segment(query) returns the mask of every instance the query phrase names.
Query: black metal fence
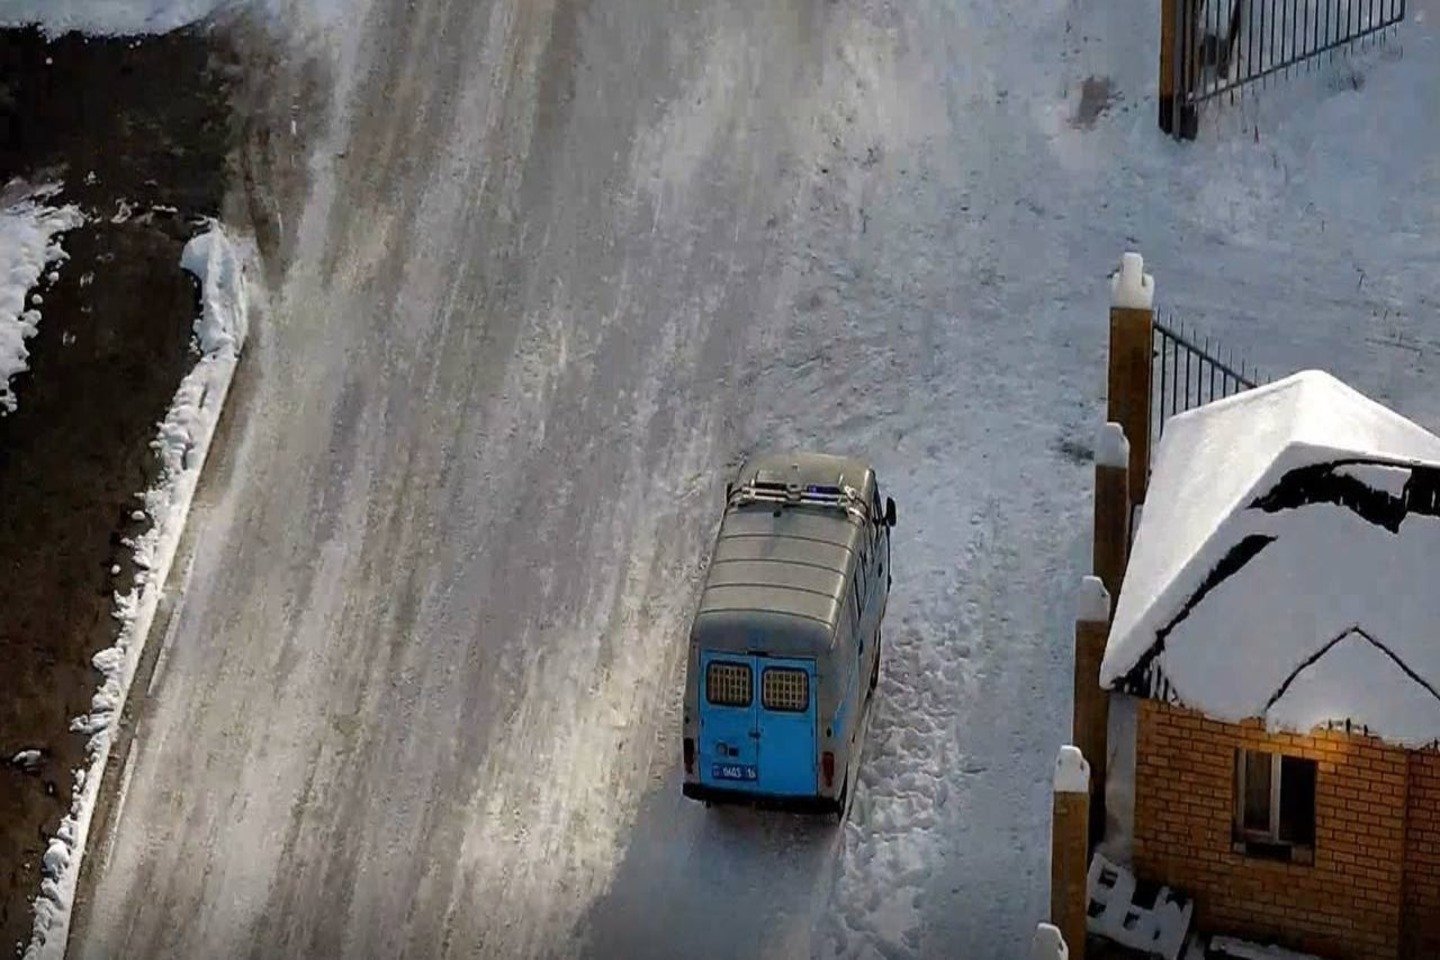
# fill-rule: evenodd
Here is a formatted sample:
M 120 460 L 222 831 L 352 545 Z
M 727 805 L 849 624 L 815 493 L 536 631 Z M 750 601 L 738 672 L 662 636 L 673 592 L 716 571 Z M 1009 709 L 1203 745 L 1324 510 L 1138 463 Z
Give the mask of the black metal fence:
M 1180 120 L 1171 128 L 1177 137 L 1194 138 L 1200 104 L 1226 93 L 1233 95 L 1244 86 L 1386 30 L 1405 19 L 1407 0 L 1174 0 L 1178 23 L 1174 24 L 1173 87 L 1173 116 Z
M 1157 319 L 1154 323 L 1152 341 L 1152 447 L 1163 433 L 1165 421 L 1171 416 L 1253 388 L 1267 380 L 1244 361 L 1237 361 L 1227 350 L 1222 360 L 1220 347 L 1208 338 L 1202 339 L 1179 324 L 1167 325 Z

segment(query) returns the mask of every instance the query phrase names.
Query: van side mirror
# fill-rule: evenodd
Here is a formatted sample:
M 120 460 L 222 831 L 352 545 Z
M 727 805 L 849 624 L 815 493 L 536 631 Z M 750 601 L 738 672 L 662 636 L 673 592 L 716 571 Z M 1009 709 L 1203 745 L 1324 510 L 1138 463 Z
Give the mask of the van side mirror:
M 727 481 L 725 488 L 725 499 L 727 504 L 733 493 L 734 485 L 733 481 Z
M 887 527 L 895 527 L 897 518 L 896 507 L 893 498 L 886 496 L 885 514 L 884 519 Z

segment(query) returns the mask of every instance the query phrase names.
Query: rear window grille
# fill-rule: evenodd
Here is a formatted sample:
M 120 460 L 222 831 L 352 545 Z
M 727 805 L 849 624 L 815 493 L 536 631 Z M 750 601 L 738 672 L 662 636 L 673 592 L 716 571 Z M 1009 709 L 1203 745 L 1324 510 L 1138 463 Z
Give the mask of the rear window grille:
M 716 705 L 742 707 L 749 706 L 752 698 L 752 674 L 748 665 L 729 662 L 715 661 L 708 665 L 706 678 L 707 698 L 709 702 Z
M 804 670 L 784 668 L 766 668 L 762 675 L 762 704 L 766 709 L 778 711 L 803 712 L 807 710 L 809 701 L 808 676 Z

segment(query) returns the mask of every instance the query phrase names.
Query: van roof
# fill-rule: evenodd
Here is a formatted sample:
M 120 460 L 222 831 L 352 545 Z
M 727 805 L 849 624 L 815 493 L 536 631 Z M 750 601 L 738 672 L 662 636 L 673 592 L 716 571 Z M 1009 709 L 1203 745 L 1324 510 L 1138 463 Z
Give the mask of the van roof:
M 864 488 L 871 473 L 869 465 L 859 459 L 837 455 L 807 452 L 803 453 L 765 453 L 752 456 L 742 466 L 736 478 L 737 486 L 752 483 L 797 483 L 802 485 L 831 486 L 851 486 L 868 496 L 871 490 Z
M 832 647 L 851 572 L 856 562 L 864 521 L 840 503 L 750 501 L 740 498 L 731 502 L 721 524 L 692 635 L 704 648 L 740 652 L 754 649 L 782 656 L 809 656 Z M 858 460 L 822 455 L 758 457 L 746 463 L 738 475 L 738 485 L 799 484 L 802 489 L 851 487 L 868 497 L 870 469 Z

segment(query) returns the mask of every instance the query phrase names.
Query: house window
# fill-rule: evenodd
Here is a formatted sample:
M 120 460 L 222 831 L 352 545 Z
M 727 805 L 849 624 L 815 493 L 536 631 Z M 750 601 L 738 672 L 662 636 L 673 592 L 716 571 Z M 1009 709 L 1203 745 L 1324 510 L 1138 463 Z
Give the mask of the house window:
M 1236 750 L 1235 851 L 1251 856 L 1298 862 L 1312 862 L 1315 830 L 1316 761 L 1261 751 Z

